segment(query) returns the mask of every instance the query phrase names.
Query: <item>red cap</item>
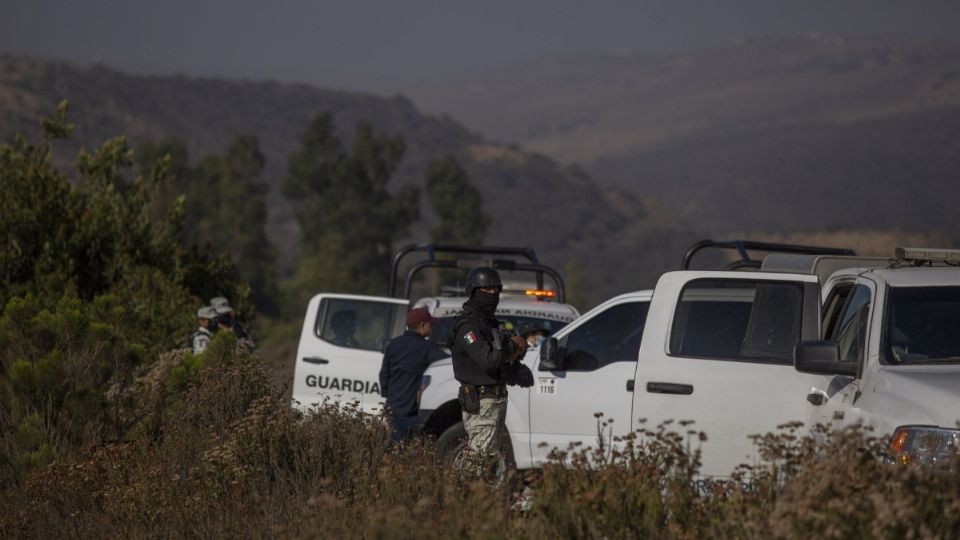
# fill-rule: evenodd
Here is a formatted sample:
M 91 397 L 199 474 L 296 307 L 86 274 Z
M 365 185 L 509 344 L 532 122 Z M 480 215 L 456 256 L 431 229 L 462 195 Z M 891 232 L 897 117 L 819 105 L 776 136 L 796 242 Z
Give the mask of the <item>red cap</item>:
M 419 307 L 408 311 L 406 315 L 406 326 L 414 326 L 422 322 L 434 322 L 438 319 L 432 317 L 426 307 Z

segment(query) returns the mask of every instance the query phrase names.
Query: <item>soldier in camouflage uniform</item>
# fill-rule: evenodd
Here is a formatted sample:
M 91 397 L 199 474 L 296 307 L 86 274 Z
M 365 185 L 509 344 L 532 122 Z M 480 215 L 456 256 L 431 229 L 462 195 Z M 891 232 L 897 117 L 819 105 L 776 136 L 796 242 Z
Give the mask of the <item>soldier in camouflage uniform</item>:
M 499 461 L 499 443 L 503 433 L 507 406 L 507 383 L 517 381 L 522 386 L 532 386 L 532 373 L 519 362 L 527 348 L 527 341 L 516 335 L 506 336 L 500 332 L 495 313 L 502 287 L 499 273 L 491 267 L 480 267 L 472 269 L 467 278 L 466 291 L 469 298 L 456 318 L 451 333 L 451 347 L 455 377 L 461 383 L 460 398 L 464 428 L 468 436 L 469 463 L 478 463 L 478 469 L 491 472 L 490 467 Z
M 229 302 L 225 297 L 215 297 L 210 300 L 210 306 L 216 310 L 217 314 L 217 323 L 220 330 L 227 330 L 233 332 L 239 344 L 251 351 L 255 350 L 256 346 L 249 334 L 234 316 L 235 312 Z
M 193 335 L 190 341 L 190 345 L 194 354 L 200 354 L 206 349 L 216 329 L 216 325 L 217 313 L 215 309 L 209 306 L 205 306 L 198 309 L 197 313 L 198 323 L 198 329 Z

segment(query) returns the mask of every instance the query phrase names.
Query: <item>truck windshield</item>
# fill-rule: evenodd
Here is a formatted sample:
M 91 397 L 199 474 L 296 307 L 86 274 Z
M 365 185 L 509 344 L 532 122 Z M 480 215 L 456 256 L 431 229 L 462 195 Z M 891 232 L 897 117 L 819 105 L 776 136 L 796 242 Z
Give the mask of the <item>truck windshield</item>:
M 900 364 L 921 364 L 960 363 L 960 288 L 956 286 L 939 287 L 896 287 L 889 290 L 890 297 L 887 305 L 884 354 L 887 363 Z
M 542 318 L 502 315 L 498 314 L 497 319 L 502 323 L 509 323 L 513 330 L 519 333 L 522 329 L 531 324 L 542 328 L 545 336 L 551 336 L 569 323 L 565 321 L 559 321 Z M 446 347 L 448 342 L 450 331 L 455 317 L 444 317 L 439 319 L 433 326 L 430 339 L 439 345 Z

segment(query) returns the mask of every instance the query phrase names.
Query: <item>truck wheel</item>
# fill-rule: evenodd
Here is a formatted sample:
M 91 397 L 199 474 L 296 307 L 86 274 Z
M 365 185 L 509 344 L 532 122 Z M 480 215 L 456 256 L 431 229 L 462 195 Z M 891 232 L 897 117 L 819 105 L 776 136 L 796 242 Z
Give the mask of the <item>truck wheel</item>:
M 438 452 L 441 457 L 447 464 L 458 465 L 462 463 L 464 453 L 467 447 L 467 435 L 464 427 L 463 422 L 457 422 L 446 429 L 437 439 L 436 445 Z
M 460 469 L 463 465 L 468 439 L 463 423 L 457 422 L 445 430 L 437 439 L 436 446 L 439 454 L 446 464 Z M 500 445 L 503 467 L 514 469 L 515 465 L 511 441 L 505 428 L 502 433 Z

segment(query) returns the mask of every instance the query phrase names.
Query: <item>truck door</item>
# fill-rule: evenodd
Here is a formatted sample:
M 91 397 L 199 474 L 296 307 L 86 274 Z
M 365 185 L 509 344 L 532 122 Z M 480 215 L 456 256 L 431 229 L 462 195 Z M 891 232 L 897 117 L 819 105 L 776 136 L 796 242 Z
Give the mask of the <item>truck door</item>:
M 740 463 L 752 464 L 756 458 L 750 435 L 770 432 L 786 421 L 806 419 L 805 397 L 818 377 L 797 372 L 792 367 L 795 344 L 802 339 L 817 339 L 819 324 L 819 290 L 816 276 L 792 274 L 684 271 L 665 273 L 657 283 L 640 350 L 633 406 L 634 427 L 652 429 L 666 420 L 694 420 L 693 428 L 705 432 L 708 438 L 702 445 L 702 474 L 726 476 Z M 636 422 L 642 418 L 647 418 L 645 426 Z
M 871 310 L 876 289 L 871 281 L 859 280 L 855 282 L 838 283 L 827 296 L 823 317 L 822 339 L 837 342 L 839 346 L 840 361 L 856 364 L 861 373 L 867 356 Z M 819 423 L 836 427 L 856 423 L 861 418 L 854 404 L 860 395 L 860 378 L 841 375 L 820 375 L 810 394 L 811 412 L 809 416 L 811 426 Z
M 379 375 L 384 349 L 389 340 L 402 333 L 408 301 L 402 299 L 338 294 L 320 294 L 311 299 L 304 322 L 297 353 L 292 397 L 295 406 L 307 410 L 327 400 L 342 404 L 357 402 L 365 412 L 377 412 L 382 401 L 379 385 Z
M 633 378 L 649 303 L 649 299 L 625 298 L 601 307 L 565 328 L 557 337 L 560 354 L 564 358 L 562 371 L 546 371 L 540 365 L 540 359 L 536 359 L 534 371 L 535 385 L 530 390 L 530 438 L 532 458 L 535 464 L 543 463 L 553 447 L 565 450 L 571 442 L 579 442 L 586 446 L 596 447 L 600 436 L 604 437 L 604 445 L 609 445 L 613 436 L 629 434 Z M 613 421 L 602 433 L 598 433 L 598 421 Z M 602 413 L 603 417 L 597 418 L 594 413 Z

